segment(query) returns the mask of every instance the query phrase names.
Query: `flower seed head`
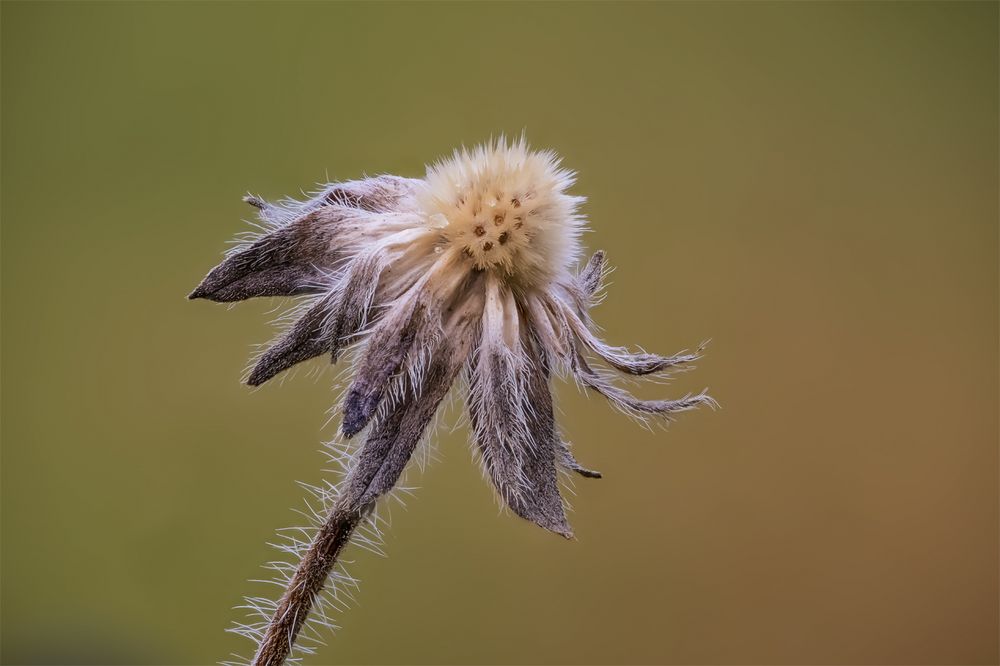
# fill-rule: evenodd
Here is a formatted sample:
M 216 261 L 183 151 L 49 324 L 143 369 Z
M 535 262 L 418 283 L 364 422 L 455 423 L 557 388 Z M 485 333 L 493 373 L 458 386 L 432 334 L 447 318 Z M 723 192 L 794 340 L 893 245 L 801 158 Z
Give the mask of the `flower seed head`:
M 508 144 L 503 138 L 472 150 L 463 149 L 427 168 L 424 179 L 384 176 L 331 184 L 306 201 L 286 200 L 274 204 L 252 196 L 245 200 L 258 210 L 264 233 L 246 238 L 189 296 L 227 303 L 260 296 L 306 296 L 287 331 L 258 357 L 246 381 L 256 386 L 303 361 L 323 355 L 336 363 L 348 347 L 357 349 L 340 411 L 342 436 L 359 443 L 349 454 L 345 478 L 332 494 L 330 515 L 305 553 L 280 602 L 267 609 L 273 618 L 265 630 L 242 624 L 236 629 L 260 640 L 255 665 L 283 662 L 338 554 L 357 525 L 397 483 L 453 386 L 458 386 L 466 403 L 475 453 L 501 502 L 517 515 L 566 538 L 572 535 L 559 485 L 560 471 L 599 479 L 601 475 L 577 463 L 558 426 L 550 384 L 553 374 L 570 375 L 579 385 L 606 398 L 614 407 L 640 420 L 669 420 L 677 413 L 716 403 L 704 392 L 671 400 L 640 400 L 614 381 L 612 370 L 635 377 L 669 373 L 698 359 L 700 351 L 666 357 L 609 345 L 599 337 L 589 311 L 598 300 L 606 269 L 604 253 L 597 251 L 581 270 L 582 197 L 567 193 L 575 178 L 552 152 L 531 151 L 523 138 Z
M 580 258 L 580 235 L 585 219 L 577 212 L 584 199 L 567 193 L 575 178 L 573 173 L 560 167 L 558 157 L 550 151 L 531 151 L 523 138 L 509 143 L 503 138 L 471 150 L 463 149 L 429 167 L 417 200 L 425 215 L 439 224 L 443 243 L 457 248 L 476 269 L 492 272 L 508 281 L 529 285 L 543 284 L 569 268 Z
M 556 423 L 549 381 L 554 373 L 567 375 L 636 419 L 662 418 L 714 402 L 705 392 L 672 400 L 640 400 L 613 381 L 609 369 L 633 376 L 664 374 L 698 359 L 698 352 L 665 357 L 608 345 L 599 338 L 590 316 L 606 270 L 603 252 L 596 253 L 580 271 L 583 198 L 569 193 L 574 177 L 551 151 L 531 151 L 523 138 L 510 143 L 502 138 L 471 150 L 462 149 L 428 167 L 422 180 L 389 176 L 332 184 L 305 202 L 289 200 L 274 204 L 250 197 L 268 231 L 239 247 L 207 276 L 190 297 L 229 302 L 257 296 L 311 295 L 286 333 L 261 355 L 247 380 L 256 386 L 304 360 L 324 355 L 336 362 L 351 345 L 358 349 L 341 409 L 343 436 L 363 439 L 341 501 L 360 510 L 390 492 L 453 384 L 463 386 L 475 449 L 501 500 L 517 514 L 563 536 L 571 535 L 558 485 L 558 469 L 597 476 L 574 461 Z

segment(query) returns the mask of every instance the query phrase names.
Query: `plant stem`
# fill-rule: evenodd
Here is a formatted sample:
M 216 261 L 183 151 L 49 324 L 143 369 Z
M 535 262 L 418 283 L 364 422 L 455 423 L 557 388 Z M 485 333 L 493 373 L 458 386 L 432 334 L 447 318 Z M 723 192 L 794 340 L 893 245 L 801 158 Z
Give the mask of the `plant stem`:
M 281 666 L 290 654 L 296 639 L 310 612 L 317 597 L 322 591 L 343 547 L 347 544 L 354 530 L 362 518 L 361 511 L 347 507 L 348 503 L 338 501 L 334 505 L 303 556 L 266 629 L 253 661 L 253 666 Z

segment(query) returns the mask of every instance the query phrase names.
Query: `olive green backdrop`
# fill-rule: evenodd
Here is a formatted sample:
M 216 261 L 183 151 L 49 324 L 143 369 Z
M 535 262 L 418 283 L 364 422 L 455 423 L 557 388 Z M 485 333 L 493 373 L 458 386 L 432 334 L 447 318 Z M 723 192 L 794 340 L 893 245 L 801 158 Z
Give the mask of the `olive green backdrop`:
M 318 481 L 335 369 L 251 391 L 237 381 L 254 346 L 270 339 L 277 300 L 227 307 L 184 299 L 252 214 L 239 198 L 248 190 L 277 198 L 325 180 L 388 172 L 412 176 L 453 147 L 524 129 L 533 145 L 556 148 L 579 174 L 593 231 L 585 240 L 617 265 L 607 301 L 595 313 L 610 340 L 670 353 L 712 337 L 707 359 L 658 395 L 710 387 L 724 408 L 685 415 L 666 432 L 646 432 L 571 385 L 558 386 L 563 424 L 583 463 L 604 471 L 604 481 L 577 481 L 572 520 L 579 539 L 570 543 L 499 512 L 469 453 L 464 429 L 438 436 L 440 457 L 405 510 L 394 509 L 386 559 L 356 551 L 351 569 L 362 581 L 356 608 L 339 618 L 343 628 L 311 663 L 823 663 L 998 663 L 998 124 L 998 4 L 203 4 L 2 3 L 2 660 L 6 663 L 212 663 L 248 646 L 223 631 L 267 558 L 274 529 L 296 523 L 303 494 L 294 481 Z

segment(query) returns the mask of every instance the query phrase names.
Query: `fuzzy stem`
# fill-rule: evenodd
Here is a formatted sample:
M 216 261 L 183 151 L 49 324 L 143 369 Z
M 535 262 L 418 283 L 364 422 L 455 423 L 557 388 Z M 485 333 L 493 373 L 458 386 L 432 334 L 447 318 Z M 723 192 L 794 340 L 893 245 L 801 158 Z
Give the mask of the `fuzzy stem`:
M 289 656 L 297 636 L 313 606 L 316 598 L 322 591 L 343 547 L 347 544 L 354 530 L 362 519 L 362 512 L 348 507 L 346 503 L 336 502 L 300 562 L 281 599 L 274 614 L 268 624 L 253 661 L 253 666 L 281 666 Z

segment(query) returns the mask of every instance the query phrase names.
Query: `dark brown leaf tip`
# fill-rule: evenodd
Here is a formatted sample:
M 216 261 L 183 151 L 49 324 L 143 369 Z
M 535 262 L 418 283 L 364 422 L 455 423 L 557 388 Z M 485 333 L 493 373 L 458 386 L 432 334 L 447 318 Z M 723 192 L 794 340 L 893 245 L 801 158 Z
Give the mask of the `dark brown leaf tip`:
M 188 294 L 187 299 L 189 300 L 193 300 L 206 298 L 209 292 L 205 287 L 200 284 L 193 291 Z
M 344 402 L 342 428 L 342 433 L 349 438 L 360 432 L 367 425 L 375 411 L 381 399 L 381 392 L 377 390 L 352 388 L 348 393 Z

